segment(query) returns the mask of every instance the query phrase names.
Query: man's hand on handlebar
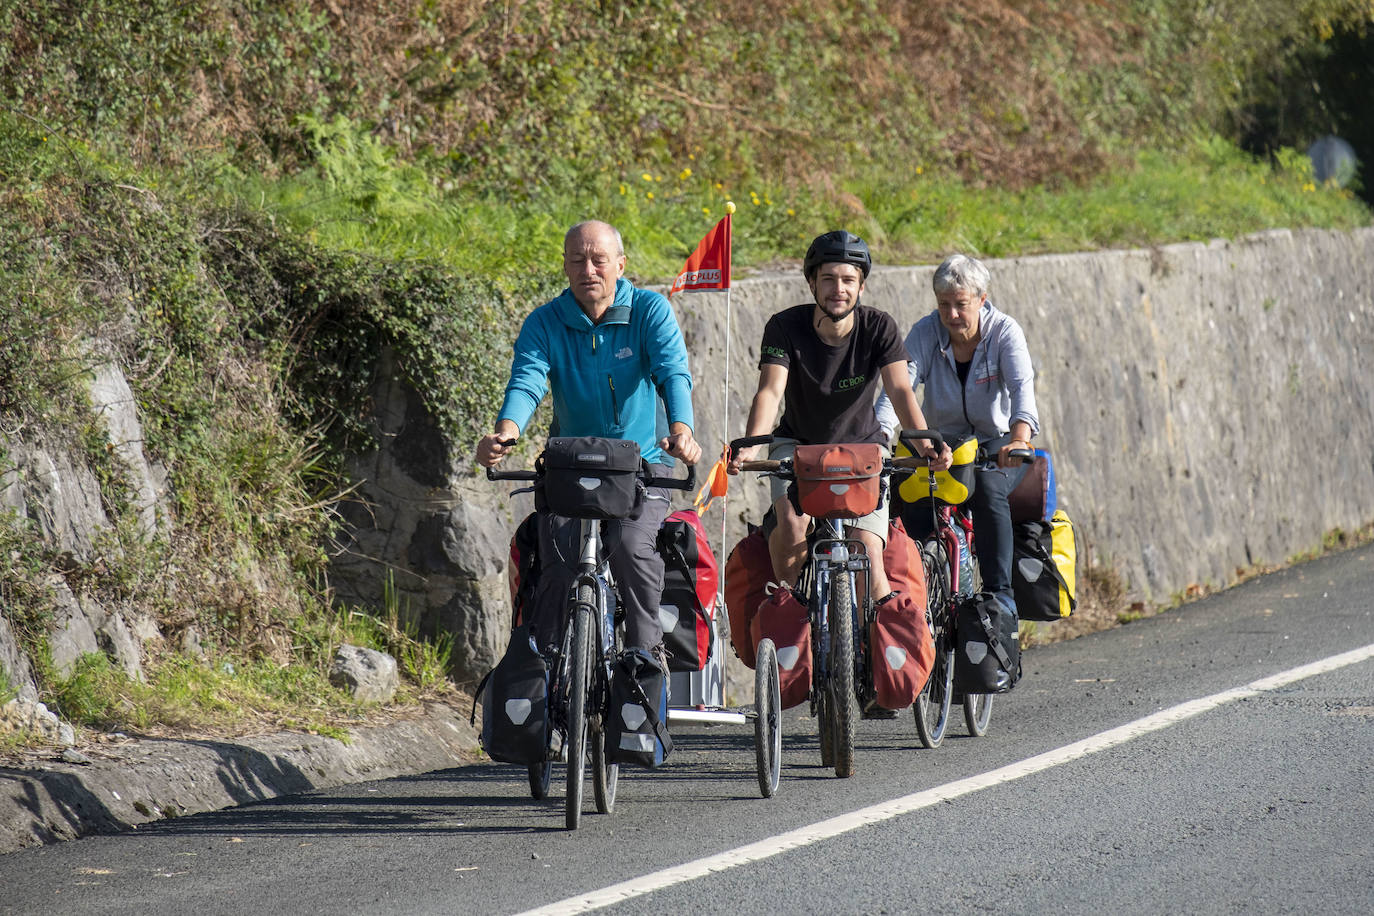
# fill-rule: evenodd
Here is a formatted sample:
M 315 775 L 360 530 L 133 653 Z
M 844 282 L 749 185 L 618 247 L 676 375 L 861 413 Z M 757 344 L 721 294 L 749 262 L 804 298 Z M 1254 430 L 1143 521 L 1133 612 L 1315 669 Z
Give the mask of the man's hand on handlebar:
M 512 449 L 519 437 L 519 430 L 513 423 L 507 420 L 498 421 L 496 430 L 478 440 L 475 452 L 476 461 L 479 465 L 489 468 L 501 461 Z
M 728 474 L 733 475 L 738 475 L 742 468 L 743 463 L 753 459 L 756 453 L 761 446 L 748 446 L 733 450 L 726 468 Z
M 674 434 L 659 441 L 659 445 L 668 455 L 682 460 L 689 465 L 695 465 L 700 459 L 702 452 L 701 446 L 695 440 L 691 429 L 680 423 L 674 423 L 671 428 Z

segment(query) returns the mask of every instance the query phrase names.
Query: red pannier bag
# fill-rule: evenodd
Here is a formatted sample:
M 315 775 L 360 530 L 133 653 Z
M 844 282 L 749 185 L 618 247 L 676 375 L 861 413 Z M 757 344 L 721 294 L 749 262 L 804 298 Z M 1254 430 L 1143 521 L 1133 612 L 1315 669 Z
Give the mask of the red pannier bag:
M 517 527 L 512 536 L 507 571 L 512 610 L 512 629 L 526 622 L 526 607 L 533 595 L 538 573 L 538 523 L 537 514 L 532 512 Z
M 890 523 L 883 561 L 890 586 L 898 595 L 877 607 L 869 634 L 870 659 L 876 700 L 879 705 L 890 710 L 904 709 L 913 703 L 924 686 L 933 666 L 935 651 L 932 635 L 926 620 L 927 591 L 919 546 L 906 532 L 900 520 Z
M 773 571 L 767 541 L 760 527 L 751 527 L 750 532 L 736 544 L 727 559 L 725 570 L 725 600 L 731 638 L 737 657 L 749 668 L 755 668 L 755 641 L 751 635 L 751 621 L 766 598 L 765 586 L 773 579 Z
M 759 606 L 751 624 L 753 651 L 764 637 L 774 641 L 777 653 L 781 709 L 787 709 L 799 705 L 809 697 L 812 678 L 811 632 L 807 610 L 789 588 L 779 588 Z
M 669 671 L 700 671 L 709 659 L 713 637 L 719 575 L 718 564 L 697 512 L 691 508 L 671 513 L 661 527 L 657 539 L 657 549 L 664 561 L 664 586 L 659 611 L 665 648 L 669 653 Z
M 873 443 L 826 445 L 797 445 L 794 455 L 794 467 L 799 509 L 805 515 L 826 518 L 857 518 L 867 515 L 876 509 L 879 501 L 883 455 L 882 446 Z

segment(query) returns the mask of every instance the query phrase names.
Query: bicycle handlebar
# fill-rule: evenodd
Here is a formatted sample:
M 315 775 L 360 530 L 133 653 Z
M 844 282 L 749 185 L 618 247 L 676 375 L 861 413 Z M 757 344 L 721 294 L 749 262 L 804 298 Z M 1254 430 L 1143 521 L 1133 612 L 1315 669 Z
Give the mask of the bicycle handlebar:
M 695 466 L 688 464 L 687 469 L 687 476 L 683 478 L 649 475 L 642 470 L 638 472 L 639 479 L 647 487 L 657 487 L 684 491 L 693 489 L 696 485 Z M 520 481 L 533 482 L 538 480 L 540 476 L 537 471 L 528 469 L 512 470 L 498 470 L 494 467 L 487 467 L 486 476 L 489 481 Z M 500 444 L 511 445 L 516 440 L 508 440 Z
M 743 437 L 732 440 L 729 444 L 729 449 L 732 454 L 740 450 L 740 449 L 754 446 L 772 444 L 774 437 L 770 434 L 764 434 L 755 436 Z

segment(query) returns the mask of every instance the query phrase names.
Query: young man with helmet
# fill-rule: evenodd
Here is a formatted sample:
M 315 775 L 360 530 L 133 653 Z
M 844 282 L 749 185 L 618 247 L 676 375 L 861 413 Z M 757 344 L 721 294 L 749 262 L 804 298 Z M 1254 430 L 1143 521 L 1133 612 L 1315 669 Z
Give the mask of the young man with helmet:
M 872 263 L 867 243 L 845 230 L 836 230 L 817 237 L 808 249 L 803 270 L 814 301 L 779 311 L 768 320 L 762 337 L 759 384 L 750 409 L 745 436 L 774 434 L 768 458 L 790 458 L 797 444 L 886 443 L 886 437 L 875 416 L 873 404 L 880 388 L 887 392 L 902 424 L 908 428 L 925 428 L 924 416 L 907 379 L 907 356 L 897 324 L 888 313 L 859 304 Z M 811 518 L 800 513 L 787 496 L 787 482 L 773 478 L 773 506 L 777 524 L 768 539 L 774 574 L 780 584 L 795 585 L 807 559 L 805 535 Z M 873 513 L 849 522 L 847 532 L 862 543 L 870 559 L 870 589 L 874 602 L 886 601 L 892 594 L 881 560 L 889 520 L 886 498 Z M 741 463 L 754 457 L 756 446 L 733 455 L 728 472 L 739 473 Z M 931 453 L 938 469 L 948 466 L 948 454 Z

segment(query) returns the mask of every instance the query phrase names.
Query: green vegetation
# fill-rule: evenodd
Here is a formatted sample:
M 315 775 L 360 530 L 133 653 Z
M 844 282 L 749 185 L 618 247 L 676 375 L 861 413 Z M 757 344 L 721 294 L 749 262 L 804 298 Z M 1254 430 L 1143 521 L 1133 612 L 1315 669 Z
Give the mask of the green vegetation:
M 1277 226 L 1368 226 L 1371 212 L 1349 189 L 1317 186 L 1301 149 L 1317 134 L 1359 123 L 1331 106 L 1300 119 L 1301 79 L 1368 56 L 1371 0 L 1229 0 L 1203 8 L 1176 0 L 963 0 L 822 7 L 793 0 L 604 2 L 395 0 L 34 1 L 0 8 L 0 296 L 12 306 L 0 311 L 0 448 L 38 441 L 85 457 L 112 525 L 92 557 L 62 556 L 26 522 L 0 523 L 0 596 L 13 629 L 39 663 L 42 690 L 73 720 L 107 727 L 240 729 L 291 721 L 319 730 L 358 712 L 322 679 L 329 654 L 344 639 L 392 651 L 408 676 L 408 698 L 442 688 L 447 646 L 420 642 L 395 600 L 369 614 L 332 605 L 326 550 L 349 456 L 370 447 L 369 386 L 384 365 L 402 371 L 455 442 L 470 441 L 485 424 L 504 380 L 503 352 L 525 312 L 560 287 L 556 255 L 566 226 L 593 214 L 621 227 L 637 280 L 664 282 L 733 199 L 737 271 L 794 259 L 814 233 L 841 224 L 868 237 L 884 263 L 931 260 L 955 248 L 992 256 L 1225 237 Z M 149 660 L 144 684 L 93 658 L 64 681 L 42 662 L 55 573 L 72 589 L 148 613 L 170 635 L 193 627 L 207 642 L 204 660 L 169 652 Z M 148 455 L 167 469 L 172 517 L 151 534 L 136 516 L 124 469 L 84 402 L 92 372 L 109 360 L 121 365 L 139 401 Z M 1283 130 L 1255 131 L 1265 112 L 1284 112 Z

